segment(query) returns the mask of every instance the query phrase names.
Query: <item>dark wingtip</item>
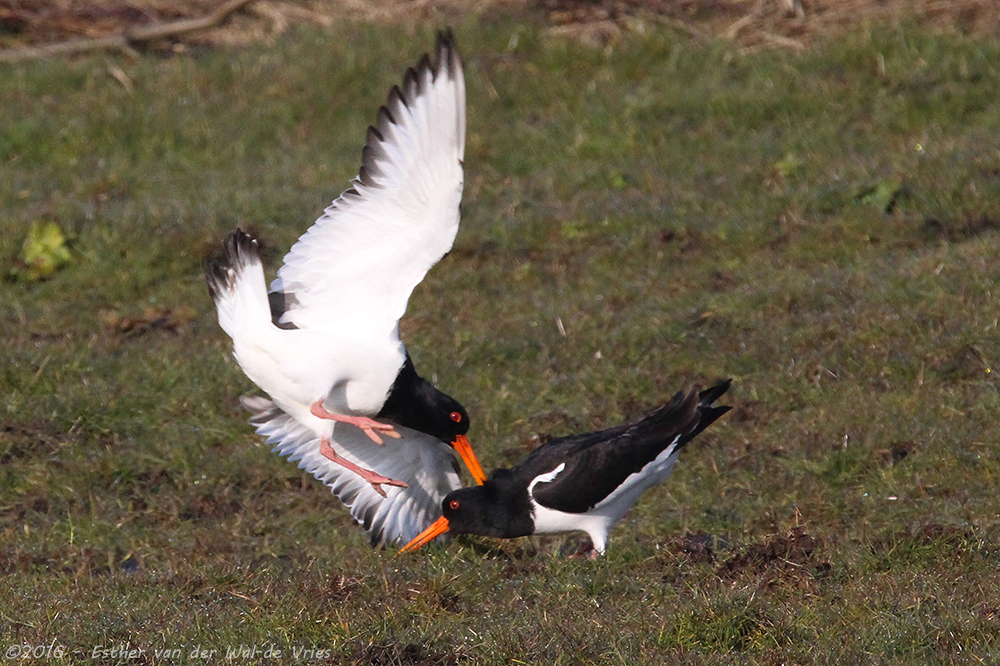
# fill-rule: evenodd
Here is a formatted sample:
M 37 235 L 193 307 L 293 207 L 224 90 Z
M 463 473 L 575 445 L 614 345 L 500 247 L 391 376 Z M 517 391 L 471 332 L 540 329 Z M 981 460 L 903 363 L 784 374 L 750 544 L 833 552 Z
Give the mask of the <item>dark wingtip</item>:
M 249 263 L 259 260 L 258 244 L 255 238 L 238 227 L 236 230 L 229 234 L 223 243 L 225 263 L 229 267 L 237 269 Z
M 388 94 L 386 107 L 389 111 L 398 105 L 408 109 L 408 104 L 402 90 L 399 86 L 394 84 L 390 90 L 389 94 Z
M 229 280 L 229 273 L 228 269 L 215 260 L 208 257 L 205 261 L 205 269 L 206 281 L 210 296 L 214 302 L 218 300 L 219 296 L 224 289 L 228 288 Z
M 665 429 L 681 436 L 678 446 L 683 446 L 699 434 L 720 417 L 732 408 L 728 406 L 716 406 L 712 404 L 730 388 L 732 380 L 724 380 L 701 392 L 692 391 L 676 393 L 668 403 L 642 419 L 632 426 L 636 432 L 655 433 Z
M 454 34 L 451 27 L 447 27 L 437 32 L 436 49 L 437 59 L 435 69 L 436 74 L 446 71 L 453 76 L 456 68 L 460 60 Z
M 428 53 L 423 53 L 415 68 L 415 75 L 418 77 L 422 75 L 425 71 L 433 71 L 430 54 Z
M 699 403 L 702 405 L 710 405 L 729 390 L 733 380 L 730 378 L 718 382 L 710 388 L 704 390 L 699 393 Z
M 384 138 L 380 130 L 375 126 L 369 126 L 366 135 L 366 147 L 372 148 L 371 147 L 384 141 Z M 388 111 L 382 111 L 386 108 L 382 106 L 379 111 L 380 114 L 384 112 L 388 114 Z
M 455 48 L 455 41 L 453 29 L 449 26 L 437 31 L 436 40 L 436 50 L 439 54 L 444 50 L 450 50 Z
M 698 394 L 698 407 L 699 419 L 697 425 L 687 437 L 686 441 L 692 439 L 726 413 L 731 410 L 731 406 L 713 406 L 715 401 L 728 391 L 731 386 L 732 378 L 719 382 L 709 388 L 702 391 Z
M 406 70 L 404 75 L 402 89 L 401 87 L 403 103 L 408 107 L 410 103 L 419 93 L 418 86 L 419 80 L 417 70 L 411 67 Z M 421 68 L 428 66 L 429 60 L 427 55 L 425 54 L 420 61 L 417 66 Z
M 369 188 L 377 186 L 377 182 L 372 176 L 368 164 L 375 164 L 371 159 L 367 146 L 366 146 L 362 154 L 362 165 L 359 170 L 359 173 L 355 180 L 363 186 Z
M 238 228 L 223 241 L 223 256 L 221 261 L 216 259 L 210 258 L 205 261 L 206 273 L 206 280 L 211 298 L 215 301 L 223 291 L 232 288 L 232 283 L 235 273 L 251 262 L 259 261 L 259 255 L 257 241 L 252 236 Z
M 435 81 L 442 72 L 453 78 L 461 71 L 461 64 L 452 29 L 448 27 L 437 32 L 434 61 L 427 52 L 419 60 L 416 65 L 410 67 L 405 71 L 401 85 L 393 85 L 388 94 L 386 103 L 379 108 L 374 124 L 368 128 L 365 146 L 362 151 L 362 164 L 357 177 L 352 180 L 352 186 L 343 192 L 334 205 L 341 199 L 359 195 L 357 184 L 367 188 L 377 186 L 379 176 L 378 161 L 385 157 L 384 135 L 389 132 L 390 125 L 396 125 L 396 114 L 403 114 L 423 91 L 421 87 L 428 72 Z

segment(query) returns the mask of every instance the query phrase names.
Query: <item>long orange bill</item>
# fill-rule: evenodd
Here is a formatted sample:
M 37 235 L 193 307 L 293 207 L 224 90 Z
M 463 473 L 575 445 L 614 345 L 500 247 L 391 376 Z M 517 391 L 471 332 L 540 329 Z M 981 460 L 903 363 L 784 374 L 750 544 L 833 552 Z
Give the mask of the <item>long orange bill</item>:
M 468 439 L 465 435 L 458 435 L 452 445 L 462 458 L 478 485 L 483 485 L 487 478 L 479 462 L 472 449 Z
M 402 553 L 418 549 L 438 536 L 449 530 L 449 522 L 443 515 L 423 532 L 410 542 L 403 547 L 398 553 Z

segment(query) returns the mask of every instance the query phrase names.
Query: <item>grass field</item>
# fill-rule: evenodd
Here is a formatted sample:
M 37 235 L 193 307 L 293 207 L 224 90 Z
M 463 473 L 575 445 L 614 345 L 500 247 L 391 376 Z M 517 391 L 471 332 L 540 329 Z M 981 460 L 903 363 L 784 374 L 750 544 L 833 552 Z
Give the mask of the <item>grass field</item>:
M 469 129 L 463 221 L 454 249 L 415 291 L 402 331 L 420 371 L 464 403 L 474 419 L 470 437 L 486 469 L 515 463 L 542 438 L 616 424 L 655 407 L 684 387 L 733 376 L 732 412 L 687 448 L 671 480 L 647 494 L 612 534 L 607 556 L 594 563 L 565 557 L 575 537 L 507 541 L 466 538 L 399 558 L 374 550 L 328 490 L 268 450 L 247 425 L 237 397 L 254 389 L 232 361 L 204 284 L 201 262 L 237 224 L 261 236 L 269 269 L 356 172 L 365 128 L 402 70 L 433 44 L 433 25 L 290 32 L 277 45 L 131 60 L 108 56 L 6 67 L 0 75 L 0 329 L 6 352 L 0 356 L 0 648 L 11 663 L 74 663 L 601 664 L 884 664 L 995 663 L 1000 659 L 1000 442 L 996 429 L 1000 252 L 1000 42 L 931 35 L 915 28 L 867 26 L 799 53 L 747 52 L 652 26 L 599 48 L 547 37 L 532 20 L 494 19 L 454 25 L 467 67 Z M 68 251 L 44 279 L 32 271 L 24 243 L 52 234 L 40 255 L 57 260 L 58 228 Z

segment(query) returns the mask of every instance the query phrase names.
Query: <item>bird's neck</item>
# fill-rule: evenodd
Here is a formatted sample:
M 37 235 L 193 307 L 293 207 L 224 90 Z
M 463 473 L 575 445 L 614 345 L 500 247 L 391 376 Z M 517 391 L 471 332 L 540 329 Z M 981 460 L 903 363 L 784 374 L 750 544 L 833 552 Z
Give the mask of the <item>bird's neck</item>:
M 430 422 L 425 423 L 431 407 L 430 398 L 436 390 L 431 384 L 417 374 L 408 352 L 403 365 L 400 369 L 391 387 L 378 417 L 392 420 L 401 425 L 426 432 Z

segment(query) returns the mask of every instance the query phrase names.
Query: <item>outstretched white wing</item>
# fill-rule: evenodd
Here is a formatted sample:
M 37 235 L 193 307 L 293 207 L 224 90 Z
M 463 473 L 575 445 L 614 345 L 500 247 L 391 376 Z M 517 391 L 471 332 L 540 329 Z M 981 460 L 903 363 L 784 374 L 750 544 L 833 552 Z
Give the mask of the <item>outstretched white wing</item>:
M 294 245 L 286 256 L 271 290 L 286 293 L 285 311 L 280 322 L 301 328 L 350 326 L 354 330 L 391 334 L 405 311 L 409 296 L 431 267 L 451 249 L 457 232 L 462 191 L 465 135 L 465 90 L 462 66 L 450 31 L 438 35 L 436 62 L 432 63 L 427 55 L 405 74 L 402 88 L 394 87 L 368 133 L 358 177 Z
M 274 449 L 330 487 L 369 534 L 373 545 L 412 540 L 441 515 L 441 504 L 445 495 L 461 486 L 455 459 L 448 445 L 427 434 L 397 426 L 401 439 L 387 439 L 384 446 L 376 445 L 356 427 L 337 423 L 331 443 L 339 454 L 358 464 L 388 477 L 407 482 L 408 488 L 383 486 L 388 496 L 384 498 L 359 476 L 321 455 L 317 436 L 277 407 L 270 399 L 244 396 L 240 403 L 254 414 L 249 421 Z

